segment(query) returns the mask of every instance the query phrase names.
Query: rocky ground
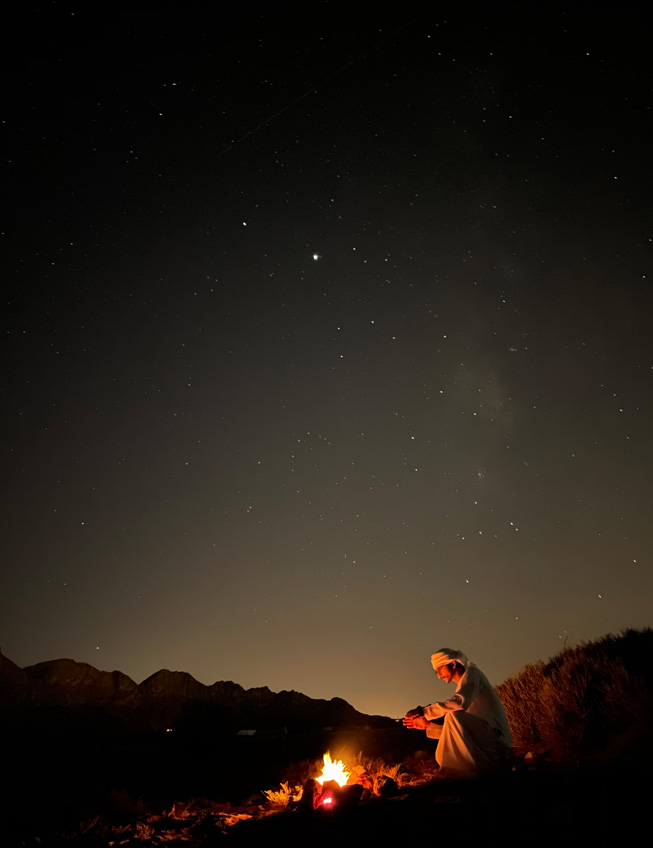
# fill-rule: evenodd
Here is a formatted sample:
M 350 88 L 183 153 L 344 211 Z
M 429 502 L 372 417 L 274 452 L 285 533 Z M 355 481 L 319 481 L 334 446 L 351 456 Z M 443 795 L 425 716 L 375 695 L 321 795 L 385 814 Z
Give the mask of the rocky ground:
M 642 829 L 649 803 L 652 769 L 641 765 L 592 764 L 570 767 L 540 763 L 530 769 L 523 764 L 494 777 L 476 781 L 448 781 L 426 773 L 405 777 L 419 784 L 400 786 L 389 798 L 368 793 L 358 802 L 329 810 L 289 809 L 272 805 L 259 795 L 240 805 L 203 799 L 180 801 L 159 810 L 115 792 L 112 809 L 77 822 L 54 826 L 41 819 L 31 832 L 24 819 L 18 829 L 5 816 L 3 846 L 78 846 L 84 848 L 119 846 L 239 846 L 260 845 L 327 846 L 335 843 L 392 845 L 410 840 L 482 840 L 486 846 L 555 840 L 555 844 L 606 844 L 614 839 L 631 839 Z

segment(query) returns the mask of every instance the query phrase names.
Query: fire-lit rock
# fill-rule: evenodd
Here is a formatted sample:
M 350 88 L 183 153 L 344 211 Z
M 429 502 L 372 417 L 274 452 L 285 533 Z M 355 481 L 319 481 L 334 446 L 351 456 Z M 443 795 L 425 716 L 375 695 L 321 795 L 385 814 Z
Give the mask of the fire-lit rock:
M 370 794 L 361 784 L 349 784 L 339 789 L 334 795 L 338 809 L 344 809 L 355 806 L 366 796 Z
M 317 800 L 321 794 L 321 785 L 313 778 L 309 778 L 304 784 L 302 791 L 302 795 L 300 800 L 297 804 L 297 809 L 301 811 L 311 811 L 315 809 Z
M 377 793 L 380 797 L 392 797 L 398 793 L 398 784 L 394 779 L 386 775 L 382 775 L 378 780 L 376 789 Z

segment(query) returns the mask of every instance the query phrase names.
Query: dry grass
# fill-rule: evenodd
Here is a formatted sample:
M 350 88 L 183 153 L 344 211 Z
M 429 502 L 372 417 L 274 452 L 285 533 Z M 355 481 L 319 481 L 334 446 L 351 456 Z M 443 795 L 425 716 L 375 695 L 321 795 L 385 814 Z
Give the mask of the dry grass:
M 556 759 L 576 759 L 599 752 L 609 746 L 611 739 L 618 735 L 632 742 L 634 728 L 646 729 L 652 713 L 653 693 L 650 658 L 653 647 L 653 629 L 629 630 L 618 636 L 609 635 L 599 640 L 564 650 L 549 661 L 528 665 L 518 674 L 502 683 L 497 690 L 506 710 L 513 734 L 513 744 L 519 749 L 551 750 Z
M 383 777 L 388 777 L 395 780 L 398 786 L 403 785 L 404 778 L 407 777 L 402 764 L 394 764 L 385 762 L 382 758 L 372 758 L 364 756 L 360 751 L 351 766 L 352 775 L 356 775 L 362 783 L 366 779 L 370 782 L 375 793 L 376 793 L 379 782 Z
M 292 801 L 299 801 L 302 795 L 302 785 L 295 785 L 291 788 L 290 783 L 283 782 L 278 790 L 264 790 L 263 792 L 268 802 L 274 806 L 281 806 L 285 807 Z

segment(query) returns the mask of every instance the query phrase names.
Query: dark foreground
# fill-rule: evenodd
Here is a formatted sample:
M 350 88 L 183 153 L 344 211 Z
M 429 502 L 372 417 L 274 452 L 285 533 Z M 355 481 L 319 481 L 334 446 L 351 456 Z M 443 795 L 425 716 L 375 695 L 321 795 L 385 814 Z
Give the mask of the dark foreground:
M 345 810 L 270 813 L 261 807 L 230 807 L 206 801 L 172 807 L 176 817 L 144 810 L 95 817 L 76 826 L 50 829 L 41 825 L 39 834 L 5 833 L 2 844 L 8 847 L 13 845 L 94 848 L 102 846 L 219 846 L 290 845 L 294 846 L 361 845 L 397 845 L 406 841 L 481 840 L 484 845 L 538 844 L 552 839 L 555 845 L 589 844 L 604 845 L 628 836 L 634 818 L 640 818 L 650 802 L 651 769 L 626 770 L 594 765 L 581 767 L 530 772 L 521 770 L 478 781 L 454 781 L 436 780 L 422 786 L 403 788 L 395 798 L 375 798 Z
M 435 778 L 425 783 L 400 787 L 394 797 L 370 797 L 345 809 L 280 811 L 267 803 L 260 790 L 278 788 L 289 764 L 318 757 L 328 748 L 339 755 L 338 744 L 390 762 L 411 762 L 410 746 L 424 738 L 400 729 L 391 733 L 326 738 L 321 734 L 274 741 L 241 740 L 230 742 L 192 737 L 127 739 L 118 737 L 76 739 L 57 736 L 5 739 L 2 769 L 7 787 L 0 800 L 0 844 L 4 846 L 107 848 L 114 846 L 238 846 L 282 844 L 310 848 L 329 845 L 396 845 L 407 841 L 482 840 L 484 845 L 536 844 L 551 839 L 555 845 L 602 844 L 630 838 L 635 820 L 646 820 L 653 774 L 646 757 L 608 764 L 591 763 L 570 768 L 540 762 L 532 771 L 520 763 L 493 777 L 475 781 L 451 781 Z M 428 750 L 420 762 L 428 765 L 419 776 L 407 769 L 413 783 L 427 779 L 434 752 Z
M 602 845 L 627 838 L 632 826 L 632 813 L 639 817 L 650 803 L 651 770 L 640 770 L 624 774 L 609 768 L 591 767 L 535 773 L 516 772 L 480 781 L 438 781 L 419 787 L 409 788 L 395 799 L 377 799 L 353 809 L 319 816 L 286 814 L 255 821 L 246 821 L 233 828 L 224 841 L 226 845 L 241 846 L 282 843 L 301 846 L 354 845 L 402 845 L 408 840 L 413 844 L 454 843 L 486 845 L 542 844 L 546 839 L 552 845 Z

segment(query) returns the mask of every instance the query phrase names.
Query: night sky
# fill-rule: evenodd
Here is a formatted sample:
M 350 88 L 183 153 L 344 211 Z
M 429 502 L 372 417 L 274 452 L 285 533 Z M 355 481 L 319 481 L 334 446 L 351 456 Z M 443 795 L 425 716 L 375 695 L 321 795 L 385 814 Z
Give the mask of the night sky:
M 399 4 L 391 10 L 320 1 L 106 12 L 59 3 L 27 4 L 3 37 L 3 481 L 0 646 L 20 666 L 65 656 L 141 680 L 161 668 L 186 671 L 206 684 L 222 680 L 346 699 L 361 711 L 397 715 L 449 693 L 430 668 L 430 654 L 444 645 L 464 650 L 495 682 L 578 641 L 653 623 L 651 479 L 653 460 L 652 78 L 647 27 L 629 3 L 604 12 L 588 2 L 527 9 L 527 4 Z

